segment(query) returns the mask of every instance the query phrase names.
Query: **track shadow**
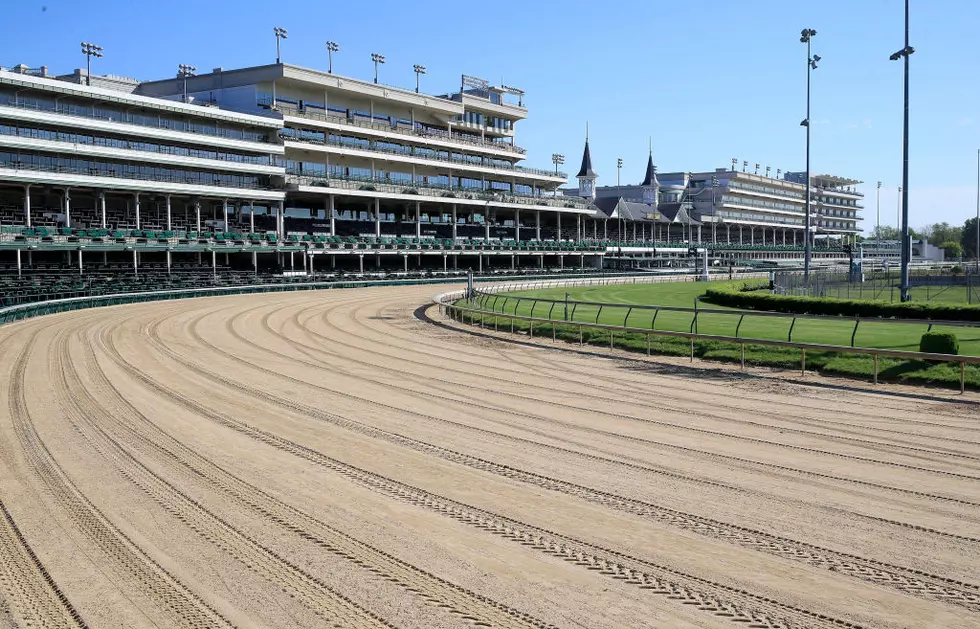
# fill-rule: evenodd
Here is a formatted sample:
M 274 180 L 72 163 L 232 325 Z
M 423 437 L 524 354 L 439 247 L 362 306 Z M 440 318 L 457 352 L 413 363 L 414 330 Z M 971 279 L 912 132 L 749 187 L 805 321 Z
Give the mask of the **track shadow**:
M 614 362 L 619 368 L 661 375 L 691 377 L 729 383 L 748 382 L 774 382 L 774 379 L 764 374 L 756 374 L 713 367 L 703 362 L 691 366 L 659 362 L 656 354 L 642 359 L 603 353 L 602 357 Z M 883 390 L 872 385 L 850 384 L 835 382 L 817 382 L 801 378 L 783 377 L 778 382 L 837 391 L 867 393 L 896 398 L 940 402 L 972 407 L 980 407 L 980 401 L 953 398 L 948 395 L 949 390 L 943 389 L 944 395 Z M 413 316 L 419 321 L 446 330 L 519 346 L 549 349 L 584 356 L 596 356 L 597 352 L 586 346 L 581 348 L 565 343 L 545 346 L 533 341 L 524 339 L 516 335 L 503 337 L 483 332 L 478 328 L 450 325 L 434 319 L 427 313 L 433 305 L 421 305 L 413 311 Z

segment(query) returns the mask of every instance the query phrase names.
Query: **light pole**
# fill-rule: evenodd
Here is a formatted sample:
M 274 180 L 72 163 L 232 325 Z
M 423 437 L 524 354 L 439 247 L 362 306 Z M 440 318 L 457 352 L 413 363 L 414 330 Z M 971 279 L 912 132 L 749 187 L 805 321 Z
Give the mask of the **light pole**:
M 420 88 L 419 84 L 420 76 L 426 74 L 426 69 L 424 65 L 414 64 L 414 71 L 416 75 L 416 87 L 415 92 L 419 94 Z
M 274 32 L 276 39 L 277 52 L 276 63 L 279 64 L 281 63 L 281 49 L 280 44 L 281 40 L 287 38 L 287 31 L 280 27 L 274 27 Z
M 339 45 L 335 42 L 331 41 L 327 41 L 326 45 L 328 52 L 328 73 L 332 73 L 332 53 L 339 51 Z
M 82 53 L 86 55 L 87 59 L 86 85 L 91 87 L 91 58 L 94 56 L 99 58 L 103 57 L 103 47 L 91 43 L 83 42 L 81 44 Z
M 563 154 L 553 153 L 552 156 L 552 161 L 555 165 L 555 173 L 557 177 L 559 174 L 559 165 L 563 165 L 565 162 L 565 157 Z M 557 186 L 554 192 L 556 198 L 557 196 Z
M 900 284 L 901 302 L 910 301 L 909 270 L 911 251 L 909 239 L 908 190 L 909 149 L 908 145 L 909 135 L 909 56 L 914 53 L 914 48 L 909 45 L 909 0 L 905 0 L 905 44 L 904 48 L 892 54 L 889 59 L 893 61 L 904 59 L 904 110 L 903 133 L 903 187 L 906 195 L 902 198 L 901 249 L 901 280 Z
M 183 102 L 188 103 L 188 94 L 187 79 L 194 76 L 197 69 L 196 67 L 185 64 L 178 64 L 178 77 L 183 78 Z
M 620 177 L 621 169 L 624 163 L 622 158 L 617 158 L 617 193 L 621 198 L 620 183 Z M 621 226 L 620 233 L 620 238 L 622 241 L 625 231 L 625 216 L 624 218 L 621 212 L 619 217 Z
M 810 97 L 811 71 L 816 69 L 821 58 L 816 55 L 811 55 L 811 39 L 818 33 L 813 29 L 802 29 L 800 41 L 807 45 L 806 117 L 800 124 L 806 128 L 806 165 L 805 198 L 805 243 L 804 278 L 809 279 L 812 254 L 811 231 L 811 212 L 810 137 Z
M 881 245 L 880 216 L 880 190 L 882 186 L 882 182 L 878 180 L 876 190 L 876 242 L 877 240 L 876 248 L 880 254 Z
M 977 213 L 976 236 L 976 245 L 975 254 L 977 266 L 977 275 L 980 276 L 980 149 L 978 149 L 977 192 Z
M 371 58 L 374 64 L 375 75 L 374 78 L 374 83 L 377 84 L 378 82 L 378 66 L 385 63 L 385 56 L 377 53 L 371 53 Z

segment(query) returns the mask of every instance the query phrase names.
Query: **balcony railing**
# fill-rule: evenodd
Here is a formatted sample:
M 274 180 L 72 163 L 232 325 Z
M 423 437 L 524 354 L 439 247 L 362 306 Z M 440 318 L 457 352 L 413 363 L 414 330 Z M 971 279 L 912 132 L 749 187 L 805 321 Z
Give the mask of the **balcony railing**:
M 0 161 L 0 168 L 7 168 L 17 170 L 34 171 L 102 177 L 193 185 L 201 186 L 263 190 L 276 190 L 273 186 L 247 181 L 228 181 L 220 178 L 206 179 L 161 173 L 141 173 L 122 170 L 93 167 L 78 167 L 62 165 L 35 163 L 27 163 L 19 161 Z
M 270 155 L 254 156 L 165 145 L 150 142 L 134 141 L 74 133 L 37 129 L 0 124 L 0 135 L 47 141 L 67 143 L 124 150 L 152 152 L 167 155 L 264 166 L 278 166 L 276 158 Z
M 94 108 L 34 101 L 30 103 L 9 98 L 0 98 L 0 106 L 4 106 L 102 121 L 107 122 L 130 124 L 138 126 L 224 138 L 247 142 L 268 143 L 266 134 L 246 131 L 239 129 L 224 129 L 216 126 L 210 127 L 184 121 L 176 121 L 163 118 L 154 118 L 126 113 L 113 113 L 109 115 L 99 112 Z
M 405 156 L 420 159 L 456 164 L 464 166 L 475 166 L 526 174 L 542 176 L 568 178 L 567 173 L 554 171 L 511 164 L 504 165 L 498 164 L 487 164 L 443 156 L 438 154 L 420 153 L 415 148 L 407 147 L 400 150 L 389 147 L 366 146 L 328 139 L 323 141 L 315 139 L 297 137 L 290 134 L 288 129 L 279 133 L 283 140 L 300 142 L 324 146 L 334 146 L 342 148 Z
M 406 181 L 401 183 L 395 180 L 378 179 L 370 177 L 349 176 L 303 175 L 291 170 L 287 170 L 286 182 L 294 184 L 353 190 L 369 190 L 393 194 L 425 194 L 449 198 L 459 198 L 492 202 L 554 207 L 558 208 L 593 209 L 592 204 L 580 198 L 559 196 L 555 197 L 523 195 L 496 190 L 460 187 L 451 188 L 447 185 Z
M 525 155 L 525 149 L 509 143 L 485 141 L 462 134 L 428 128 L 424 129 L 398 124 L 385 124 L 369 121 L 352 120 L 344 116 L 315 112 L 305 108 L 301 110 L 292 104 L 281 101 L 276 101 L 275 108 L 284 114 L 337 124 L 347 125 L 420 138 L 432 138 L 486 148 L 490 148 Z M 273 104 L 271 99 L 258 99 L 258 105 L 272 108 Z

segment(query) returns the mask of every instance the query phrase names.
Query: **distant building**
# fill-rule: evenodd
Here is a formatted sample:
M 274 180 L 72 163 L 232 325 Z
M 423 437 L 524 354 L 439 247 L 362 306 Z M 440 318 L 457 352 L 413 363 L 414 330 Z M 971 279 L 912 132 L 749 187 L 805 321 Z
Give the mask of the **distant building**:
M 641 225 L 646 222 L 678 222 L 696 228 L 684 233 L 694 233 L 697 241 L 729 244 L 784 245 L 803 245 L 805 229 L 805 173 L 789 172 L 779 179 L 724 167 L 713 171 L 659 173 L 650 153 L 644 179 L 641 183 L 615 186 L 596 186 L 597 176 L 593 169 L 587 141 L 577 189 L 562 188 L 563 195 L 596 199 L 598 219 L 620 218 L 615 204 L 601 201 L 610 198 L 646 205 L 647 211 L 634 208 L 633 215 L 653 214 L 657 219 L 636 219 Z M 859 180 L 829 175 L 811 175 L 811 228 L 814 240 L 833 242 L 853 242 L 860 230 L 863 194 L 854 189 Z

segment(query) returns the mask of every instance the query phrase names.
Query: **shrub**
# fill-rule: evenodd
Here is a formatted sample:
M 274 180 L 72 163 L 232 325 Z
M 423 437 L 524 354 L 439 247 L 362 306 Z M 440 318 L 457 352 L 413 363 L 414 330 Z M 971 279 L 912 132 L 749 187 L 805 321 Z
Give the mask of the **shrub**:
M 899 318 L 914 319 L 980 321 L 980 306 L 918 302 L 896 303 L 867 300 L 852 300 L 798 296 L 773 295 L 761 292 L 744 292 L 736 290 L 720 288 L 712 288 L 707 290 L 701 301 L 739 309 L 760 310 L 799 314 L 831 315 L 852 317 L 857 316 L 864 318 Z
M 929 353 L 939 353 L 944 354 L 957 355 L 959 351 L 958 337 L 953 333 L 949 332 L 927 332 L 921 336 L 919 351 Z

